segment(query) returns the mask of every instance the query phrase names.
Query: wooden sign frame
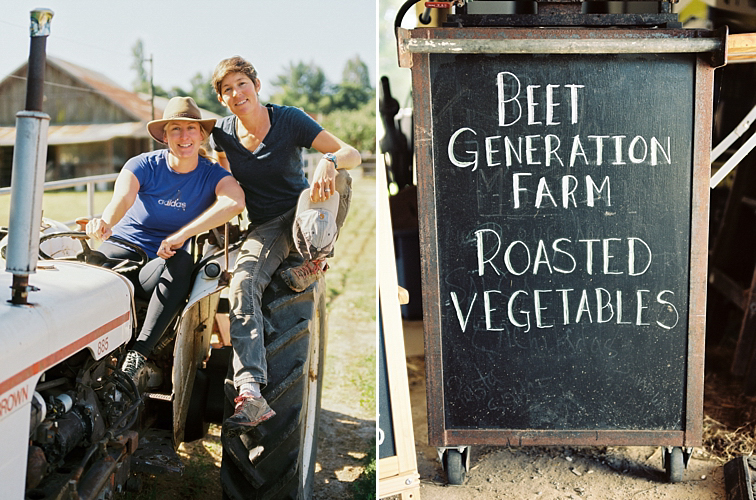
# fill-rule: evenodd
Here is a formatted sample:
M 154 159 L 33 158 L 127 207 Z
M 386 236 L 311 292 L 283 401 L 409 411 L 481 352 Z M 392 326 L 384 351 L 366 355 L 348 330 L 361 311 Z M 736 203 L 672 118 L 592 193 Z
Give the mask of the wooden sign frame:
M 579 445 L 657 445 L 690 447 L 701 445 L 703 401 L 703 368 L 708 230 L 708 213 L 710 164 L 709 159 L 712 120 L 713 70 L 719 58 L 715 48 L 725 46 L 708 33 L 685 30 L 654 30 L 655 40 L 645 40 L 638 30 L 577 30 L 563 29 L 545 30 L 543 37 L 551 40 L 533 40 L 532 30 L 479 28 L 473 29 L 429 29 L 400 30 L 400 60 L 403 66 L 412 68 L 421 239 L 429 444 L 439 447 L 481 444 L 494 445 L 541 445 L 556 444 Z M 441 247 L 438 237 L 436 182 L 431 87 L 430 54 L 444 50 L 459 54 L 485 52 L 490 54 L 506 49 L 508 43 L 518 51 L 536 53 L 544 48 L 562 50 L 560 45 L 573 44 L 575 53 L 596 48 L 606 37 L 615 37 L 604 46 L 622 47 L 617 41 L 630 38 L 658 47 L 673 43 L 690 43 L 691 52 L 701 52 L 694 65 L 694 101 L 699 103 L 693 121 L 691 208 L 688 305 L 686 370 L 684 376 L 685 397 L 682 429 L 585 429 L 552 429 L 450 428 L 446 422 L 444 391 L 445 376 L 441 340 L 442 319 L 439 266 Z M 656 45 L 662 37 L 663 43 Z
M 400 310 L 397 275 L 387 189 L 379 189 L 380 193 L 377 197 L 378 237 L 378 283 L 382 330 L 379 342 L 384 342 L 389 400 L 391 411 L 391 426 L 396 455 L 378 459 L 378 498 L 399 494 L 403 500 L 418 499 L 420 486 L 417 465 L 404 344 L 403 331 Z M 379 159 L 377 167 L 377 180 L 386 179 L 384 162 Z

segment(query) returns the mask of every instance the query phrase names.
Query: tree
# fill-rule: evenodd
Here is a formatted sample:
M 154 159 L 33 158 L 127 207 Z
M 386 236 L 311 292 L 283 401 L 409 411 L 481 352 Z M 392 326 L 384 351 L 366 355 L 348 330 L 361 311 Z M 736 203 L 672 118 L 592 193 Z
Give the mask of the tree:
M 134 58 L 131 68 L 136 71 L 137 76 L 133 83 L 133 91 L 150 94 L 151 92 L 150 76 L 145 68 L 145 63 L 147 60 L 144 54 L 144 48 L 142 40 L 138 39 L 132 49 L 132 53 Z M 154 89 L 155 96 L 172 97 L 171 92 L 165 90 L 161 87 L 155 84 Z
M 355 110 L 359 109 L 375 95 L 372 89 L 359 86 L 352 83 L 343 83 L 337 86 L 335 93 L 330 97 L 330 105 L 326 111 L 329 112 L 340 110 Z
M 189 96 L 193 98 L 199 107 L 220 115 L 225 115 L 228 111 L 217 99 L 215 91 L 211 83 L 213 73 L 203 76 L 201 72 L 197 72 L 190 80 L 190 90 L 187 91 L 180 87 L 173 87 L 168 91 L 158 85 L 154 85 L 154 95 L 169 98 L 176 96 Z M 134 60 L 131 67 L 137 74 L 133 84 L 133 91 L 144 93 L 149 95 L 151 91 L 149 74 L 145 68 L 145 52 L 142 40 L 138 39 L 132 49 Z
M 134 57 L 134 61 L 132 64 L 131 69 L 135 70 L 137 74 L 132 86 L 135 92 L 143 92 L 150 93 L 150 87 L 149 76 L 144 67 L 145 60 L 144 53 L 144 48 L 142 40 L 138 39 L 132 49 L 132 53 Z
M 368 66 L 357 55 L 347 62 L 342 73 L 342 82 L 335 86 L 328 82 L 322 69 L 313 63 L 290 63 L 283 73 L 273 80 L 272 85 L 277 91 L 271 97 L 271 101 L 280 104 L 298 107 L 312 114 L 324 114 L 322 125 L 335 135 L 361 151 L 375 152 L 376 114 L 375 92 L 371 84 Z
M 212 72 L 204 77 L 201 72 L 197 72 L 195 76 L 190 80 L 191 90 L 186 95 L 192 96 L 198 106 L 222 116 L 229 113 L 228 109 L 218 101 L 216 92 L 212 85 Z
M 321 112 L 328 107 L 329 101 L 328 96 L 329 90 L 325 75 L 322 69 L 313 63 L 306 64 L 301 61 L 296 64 L 290 63 L 284 74 L 280 75 L 270 85 L 279 90 L 271 96 L 271 100 L 279 104 L 298 107 L 310 113 L 316 113 Z
M 376 149 L 376 101 L 374 96 L 358 109 L 346 110 L 337 110 L 330 113 L 323 118 L 322 123 L 325 129 L 360 151 L 374 153 Z
M 368 67 L 360 58 L 359 55 L 355 55 L 353 58 L 348 60 L 342 74 L 342 85 L 350 83 L 365 89 L 372 89 L 372 85 Z
M 338 85 L 334 87 L 328 108 L 325 112 L 329 112 L 337 110 L 358 110 L 375 95 L 371 82 L 368 67 L 357 55 L 351 59 L 348 60 L 342 73 L 342 82 Z

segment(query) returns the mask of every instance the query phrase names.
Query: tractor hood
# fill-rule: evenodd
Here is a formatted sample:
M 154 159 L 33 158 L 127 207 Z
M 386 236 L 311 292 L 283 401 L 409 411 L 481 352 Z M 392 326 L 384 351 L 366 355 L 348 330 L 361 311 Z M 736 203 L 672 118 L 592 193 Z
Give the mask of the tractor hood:
M 81 350 L 88 349 L 93 358 L 99 359 L 130 339 L 132 331 L 132 285 L 124 278 L 112 271 L 76 262 L 60 261 L 48 261 L 37 267 L 34 286 L 40 290 L 29 293 L 29 303 L 25 305 L 13 305 L 5 301 L 0 302 L 0 422 L 13 413 L 29 404 L 39 377 L 45 370 Z M 6 290 L 11 286 L 12 274 L 0 271 L 0 289 Z

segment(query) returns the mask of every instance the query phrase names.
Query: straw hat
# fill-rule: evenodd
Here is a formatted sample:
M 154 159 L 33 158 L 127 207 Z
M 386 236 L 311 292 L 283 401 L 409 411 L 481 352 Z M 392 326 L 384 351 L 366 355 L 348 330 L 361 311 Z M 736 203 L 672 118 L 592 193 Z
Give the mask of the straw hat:
M 174 97 L 169 100 L 163 114 L 163 119 L 150 121 L 147 125 L 147 129 L 150 135 L 158 142 L 165 144 L 163 137 L 165 124 L 171 121 L 197 121 L 209 136 L 215 124 L 216 119 L 202 119 L 199 107 L 191 97 Z

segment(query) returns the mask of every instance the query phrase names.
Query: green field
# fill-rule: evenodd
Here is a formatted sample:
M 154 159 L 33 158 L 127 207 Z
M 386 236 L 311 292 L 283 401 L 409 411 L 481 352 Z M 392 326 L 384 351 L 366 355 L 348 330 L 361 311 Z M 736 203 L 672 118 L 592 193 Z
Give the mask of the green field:
M 63 191 L 54 192 L 50 191 L 43 194 L 43 216 L 52 219 L 62 222 L 68 222 L 80 217 L 86 217 L 91 215 L 87 213 L 87 192 Z M 11 196 L 9 195 L 0 195 L 0 226 L 8 226 L 9 221 Z M 94 209 L 96 214 L 100 214 L 109 201 L 112 195 L 112 191 L 101 191 L 95 193 L 95 198 Z

